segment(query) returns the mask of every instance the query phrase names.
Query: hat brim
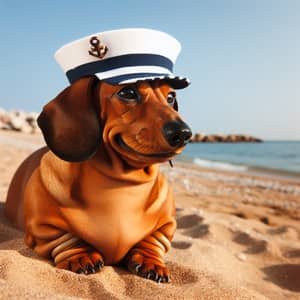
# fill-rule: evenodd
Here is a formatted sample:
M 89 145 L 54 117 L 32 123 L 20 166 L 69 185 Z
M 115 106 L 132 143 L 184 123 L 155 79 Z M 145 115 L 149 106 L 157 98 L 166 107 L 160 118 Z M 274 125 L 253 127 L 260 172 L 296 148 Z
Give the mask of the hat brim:
M 168 84 L 175 89 L 182 89 L 187 87 L 190 83 L 189 79 L 185 77 L 183 77 L 167 74 L 152 74 L 146 73 L 130 74 L 126 74 L 118 76 L 107 78 L 103 78 L 102 74 L 101 73 L 97 74 L 96 72 L 95 76 L 107 83 L 114 85 L 127 84 L 140 82 L 145 81 L 154 81 L 159 80 L 164 81 Z

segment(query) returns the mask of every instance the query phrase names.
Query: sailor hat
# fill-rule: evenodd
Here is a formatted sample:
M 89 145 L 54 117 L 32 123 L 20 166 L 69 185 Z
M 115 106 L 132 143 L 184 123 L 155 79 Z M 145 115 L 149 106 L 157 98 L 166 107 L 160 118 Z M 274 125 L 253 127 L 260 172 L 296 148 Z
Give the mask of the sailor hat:
M 111 84 L 125 84 L 148 80 L 166 80 L 173 87 L 177 89 L 186 88 L 189 84 L 189 79 L 177 76 L 173 74 L 173 67 L 177 57 L 181 49 L 180 43 L 174 38 L 166 33 L 149 29 L 133 28 L 131 29 L 125 29 L 101 32 L 86 37 L 72 42 L 61 47 L 55 54 L 55 58 L 66 74 L 67 77 L 71 84 L 82 77 L 94 75 L 100 79 Z

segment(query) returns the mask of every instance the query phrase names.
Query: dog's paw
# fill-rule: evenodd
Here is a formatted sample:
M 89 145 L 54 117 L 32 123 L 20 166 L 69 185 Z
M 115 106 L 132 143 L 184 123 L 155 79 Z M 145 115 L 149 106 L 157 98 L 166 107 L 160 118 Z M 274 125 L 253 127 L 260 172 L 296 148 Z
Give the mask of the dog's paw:
M 64 269 L 69 270 L 76 273 L 81 274 L 87 274 L 85 275 L 92 274 L 98 272 L 103 268 L 104 264 L 103 258 L 102 257 L 100 253 L 95 251 L 96 252 L 85 253 L 81 253 L 67 258 L 55 266 L 62 269 Z
M 157 264 L 152 260 L 154 259 L 148 259 L 140 254 L 137 258 L 135 255 L 128 261 L 127 265 L 128 269 L 133 273 L 144 278 L 149 279 L 155 281 L 159 283 L 169 283 L 170 281 L 170 273 L 167 267 L 158 262 Z

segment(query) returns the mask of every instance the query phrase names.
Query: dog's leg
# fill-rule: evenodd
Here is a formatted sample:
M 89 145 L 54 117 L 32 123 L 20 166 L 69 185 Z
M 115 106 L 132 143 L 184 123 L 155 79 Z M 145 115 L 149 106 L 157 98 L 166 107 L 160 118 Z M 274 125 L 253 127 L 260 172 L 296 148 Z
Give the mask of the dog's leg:
M 159 283 L 162 282 L 170 282 L 170 275 L 169 271 L 164 262 L 163 258 L 171 246 L 171 241 L 175 228 L 174 222 L 164 226 L 147 237 L 133 247 L 129 252 L 126 257 L 125 263 L 130 271 L 142 277 L 156 281 Z
M 53 260 L 56 267 L 63 269 L 69 270 L 76 273 L 88 274 L 95 273 L 99 271 L 103 268 L 104 264 L 103 258 L 101 254 L 91 246 L 73 235 L 69 233 L 66 233 L 61 235 L 57 238 L 50 241 L 41 240 L 36 238 L 32 238 L 31 234 L 27 234 L 25 240 L 28 245 L 34 248 L 37 253 L 42 256 L 50 256 Z

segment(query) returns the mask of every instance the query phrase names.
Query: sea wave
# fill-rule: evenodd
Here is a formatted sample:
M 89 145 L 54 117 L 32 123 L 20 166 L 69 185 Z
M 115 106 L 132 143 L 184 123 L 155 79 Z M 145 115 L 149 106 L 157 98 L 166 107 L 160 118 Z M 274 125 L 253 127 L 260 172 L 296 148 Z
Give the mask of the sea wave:
M 242 171 L 244 172 L 249 170 L 249 168 L 247 166 L 234 164 L 216 161 L 206 160 L 198 158 L 196 158 L 193 160 L 194 164 L 195 164 L 199 166 L 204 167 L 222 170 L 233 171 Z

